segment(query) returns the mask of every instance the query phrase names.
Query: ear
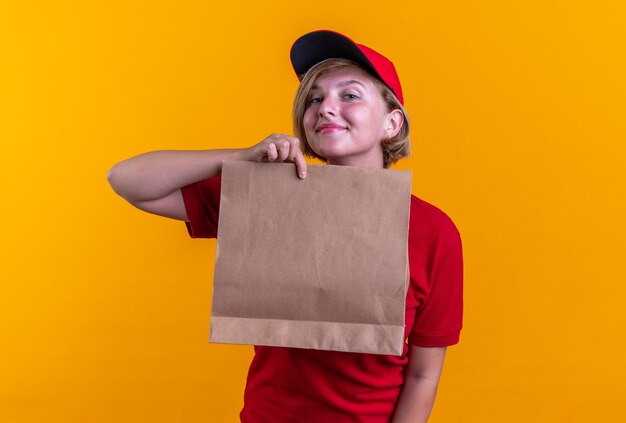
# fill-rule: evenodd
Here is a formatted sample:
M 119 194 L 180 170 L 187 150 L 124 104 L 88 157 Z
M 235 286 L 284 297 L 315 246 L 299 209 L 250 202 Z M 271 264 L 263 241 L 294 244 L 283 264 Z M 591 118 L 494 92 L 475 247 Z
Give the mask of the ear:
M 388 114 L 385 124 L 385 139 L 391 139 L 395 137 L 399 132 L 404 122 L 404 115 L 400 109 L 395 109 Z

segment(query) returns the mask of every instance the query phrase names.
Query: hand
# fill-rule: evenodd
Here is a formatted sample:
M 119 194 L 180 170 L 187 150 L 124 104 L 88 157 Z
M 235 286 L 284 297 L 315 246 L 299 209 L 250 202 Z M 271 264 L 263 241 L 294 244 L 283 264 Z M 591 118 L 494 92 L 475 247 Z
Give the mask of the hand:
M 244 150 L 244 160 L 261 162 L 265 161 L 270 162 L 291 162 L 295 163 L 298 176 L 303 179 L 306 175 L 307 169 L 307 165 L 300 147 L 300 142 L 298 138 L 282 134 L 272 134 L 257 144 L 249 148 Z

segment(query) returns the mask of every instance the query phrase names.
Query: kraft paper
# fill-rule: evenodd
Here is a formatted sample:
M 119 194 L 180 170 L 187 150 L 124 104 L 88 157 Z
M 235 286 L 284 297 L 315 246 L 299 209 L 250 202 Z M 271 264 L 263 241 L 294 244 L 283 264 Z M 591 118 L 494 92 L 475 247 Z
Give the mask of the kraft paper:
M 407 247 L 411 183 L 411 173 L 406 171 L 309 164 L 306 179 L 298 179 L 294 164 L 227 161 L 223 163 L 220 211 L 211 321 L 210 342 L 278 346 L 366 353 L 401 355 L 403 351 L 405 302 L 408 283 Z

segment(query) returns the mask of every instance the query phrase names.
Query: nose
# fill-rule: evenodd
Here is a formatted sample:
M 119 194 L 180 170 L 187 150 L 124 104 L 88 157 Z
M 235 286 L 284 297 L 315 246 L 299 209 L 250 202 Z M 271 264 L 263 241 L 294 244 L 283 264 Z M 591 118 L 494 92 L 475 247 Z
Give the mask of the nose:
M 334 116 L 337 114 L 337 104 L 335 100 L 330 96 L 323 97 L 323 99 L 318 110 L 319 116 L 322 117 L 329 115 Z

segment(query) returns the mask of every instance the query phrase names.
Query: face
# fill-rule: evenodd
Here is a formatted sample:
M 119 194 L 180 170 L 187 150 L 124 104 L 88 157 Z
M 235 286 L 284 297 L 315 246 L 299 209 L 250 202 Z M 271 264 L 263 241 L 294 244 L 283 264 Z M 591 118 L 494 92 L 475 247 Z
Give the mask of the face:
M 391 136 L 390 132 L 393 125 L 382 96 L 369 74 L 354 65 L 325 73 L 316 80 L 307 98 L 307 106 L 303 119 L 303 126 L 308 143 L 315 152 L 326 159 L 330 164 L 371 167 L 383 167 L 383 154 L 381 141 Z

